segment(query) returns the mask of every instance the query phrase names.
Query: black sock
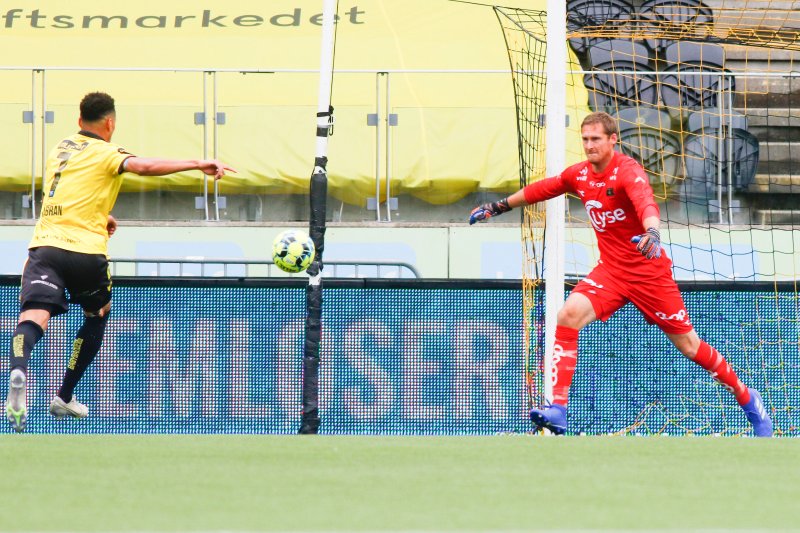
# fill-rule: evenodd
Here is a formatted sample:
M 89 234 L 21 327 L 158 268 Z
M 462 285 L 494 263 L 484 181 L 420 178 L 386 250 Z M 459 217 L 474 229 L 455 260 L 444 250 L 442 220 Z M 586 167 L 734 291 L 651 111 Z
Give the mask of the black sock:
M 68 403 L 72 398 L 74 390 L 83 375 L 98 353 L 101 346 L 108 318 L 107 314 L 105 317 L 86 317 L 83 324 L 79 330 L 73 345 L 73 349 L 58 395 L 62 400 Z
M 26 373 L 33 348 L 37 342 L 41 339 L 44 333 L 40 325 L 30 320 L 26 320 L 18 324 L 15 329 L 12 339 L 9 370 L 20 368 Z

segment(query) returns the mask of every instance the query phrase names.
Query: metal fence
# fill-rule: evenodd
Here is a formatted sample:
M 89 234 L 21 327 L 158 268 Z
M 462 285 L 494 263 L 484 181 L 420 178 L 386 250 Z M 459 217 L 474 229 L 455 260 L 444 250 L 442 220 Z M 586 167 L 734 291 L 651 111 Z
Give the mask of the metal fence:
M 198 277 L 250 278 L 259 277 L 282 277 L 293 276 L 276 267 L 272 260 L 258 260 L 231 258 L 147 258 L 119 257 L 110 260 L 111 271 L 113 276 Z M 338 278 L 421 278 L 419 271 L 412 265 L 404 262 L 384 261 L 326 261 L 322 273 L 323 277 Z
M 357 146 L 359 176 L 346 176 L 354 185 L 345 184 L 331 194 L 348 195 L 347 189 L 359 189 L 364 204 L 329 201 L 328 219 L 337 222 L 462 222 L 467 208 L 502 195 L 501 188 L 487 185 L 492 173 L 502 176 L 505 189 L 512 186 L 518 169 L 513 99 L 510 94 L 510 72 L 499 70 L 371 70 L 336 70 L 339 103 L 334 131 L 345 141 L 333 140 L 333 168 L 341 167 L 345 158 L 335 152 L 337 143 Z M 174 114 L 163 119 L 172 135 L 183 139 L 181 147 L 196 151 L 194 157 L 226 157 L 241 134 L 258 137 L 258 143 L 268 145 L 286 133 L 285 124 L 269 124 L 255 132 L 241 120 L 257 108 L 236 103 L 242 89 L 249 97 L 267 92 L 274 84 L 290 91 L 307 85 L 318 72 L 306 69 L 161 69 L 50 67 L 0 67 L 0 80 L 11 95 L 0 101 L 0 113 L 6 125 L 6 140 L 0 151 L 0 179 L 7 179 L 2 167 L 10 161 L 26 175 L 0 187 L 0 219 L 36 219 L 45 159 L 50 146 L 63 132 L 75 130 L 76 101 L 61 94 L 73 77 L 97 74 L 112 88 L 130 86 L 132 80 L 148 75 L 155 85 L 187 87 L 184 103 L 178 106 L 156 92 L 127 115 L 155 111 Z M 672 188 L 664 203 L 678 199 L 686 208 L 669 212 L 682 222 L 724 224 L 771 224 L 792 223 L 797 212 L 784 192 L 795 193 L 800 185 L 791 162 L 799 116 L 793 111 L 798 72 L 722 72 L 715 75 L 735 81 L 736 90 L 722 94 L 714 110 L 723 122 L 735 111 L 745 114 L 750 131 L 761 145 L 761 159 L 753 184 L 738 189 L 726 138 L 717 135 L 719 161 L 700 192 Z M 228 183 L 209 182 L 207 176 L 190 189 L 165 187 L 121 196 L 114 210 L 128 220 L 295 221 L 306 219 L 307 199 L 303 194 L 277 194 L 270 188 L 232 193 Z M 286 173 L 286 161 L 268 161 L 270 168 L 256 171 L 265 176 L 283 175 L 300 182 L 313 163 L 309 150 L 308 168 Z M 504 87 L 509 101 L 494 102 L 495 111 L 488 111 L 476 87 L 487 87 L 487 79 L 493 91 Z M 153 124 L 146 119 L 125 128 L 133 136 L 145 137 Z M 465 128 L 479 122 L 480 132 L 468 132 L 480 148 L 461 146 Z M 582 76 L 603 74 L 596 71 L 569 71 L 576 85 L 569 90 L 583 91 Z M 409 105 L 413 93 L 423 87 L 428 100 Z M 298 138 L 313 140 L 313 112 L 309 112 L 308 136 L 301 132 Z M 574 158 L 581 158 L 580 145 L 564 147 Z M 673 131 L 688 135 L 683 123 L 672 126 Z M 427 190 L 439 187 L 438 197 L 433 202 Z M 634 74 L 663 77 L 664 73 L 639 71 Z M 432 134 L 423 142 L 419 139 L 423 127 Z M 577 217 L 583 208 L 572 204 L 570 211 Z M 576 104 L 585 110 L 586 101 L 577 97 Z M 461 165 L 455 173 L 443 169 L 457 164 Z M 699 165 L 709 165 L 702 157 L 694 158 Z M 617 70 L 618 77 L 633 74 Z M 448 196 L 448 188 L 461 189 Z M 270 104 L 271 109 L 291 106 Z M 737 129 L 730 124 L 725 135 Z
M 166 114 L 180 108 L 180 116 L 166 116 L 160 129 L 184 140 L 183 148 L 191 137 L 192 157 L 228 158 L 236 136 L 259 136 L 259 144 L 268 145 L 287 133 L 286 124 L 262 124 L 257 132 L 241 122 L 242 114 L 254 116 L 259 105 L 239 104 L 238 100 L 264 101 L 272 85 L 298 95 L 293 103 L 273 102 L 264 107 L 298 110 L 289 121 L 300 123 L 304 107 L 313 105 L 302 93 L 319 71 L 306 69 L 211 69 L 31 67 L 0 67 L 0 80 L 6 86 L 16 84 L 16 94 L 30 93 L 20 101 L 5 100 L 7 120 L 19 122 L 7 133 L 15 138 L 28 137 L 30 146 L 26 165 L 31 176 L 25 191 L 21 183 L 0 188 L 0 195 L 15 194 L 5 201 L 13 203 L 0 218 L 35 219 L 47 154 L 56 138 L 75 129 L 77 102 L 60 95 L 72 75 L 97 75 L 111 94 L 145 75 L 158 84 L 186 87 L 184 101 L 179 105 L 156 93 L 146 103 L 128 108 L 124 134 L 141 138 L 148 136 L 148 131 L 131 131 L 130 116 L 160 109 Z M 439 70 L 343 69 L 336 72 L 340 95 L 347 94 L 337 106 L 335 132 L 361 156 L 359 164 L 360 188 L 375 191 L 359 206 L 331 203 L 329 218 L 343 220 L 349 216 L 362 221 L 437 221 L 437 215 L 447 221 L 463 220 L 463 207 L 458 208 L 454 217 L 404 191 L 398 191 L 398 173 L 409 174 L 405 169 L 398 170 L 398 161 L 408 161 L 408 157 L 396 153 L 416 152 L 419 157 L 439 159 L 433 162 L 440 168 L 447 168 L 446 154 L 434 146 L 428 155 L 409 146 L 420 141 L 421 122 L 441 131 L 464 129 L 451 127 L 453 120 L 471 122 L 465 114 L 486 106 L 476 101 L 480 94 L 462 104 L 408 104 L 412 87 L 437 80 L 443 94 L 489 82 L 504 91 L 511 84 L 507 70 Z M 268 212 L 277 211 L 278 220 L 302 220 L 304 200 L 270 192 L 235 194 L 206 176 L 193 190 L 167 188 L 130 198 L 120 197 L 117 209 L 126 209 L 125 218 L 143 220 L 267 220 Z M 509 162 L 516 163 L 513 100 L 490 103 L 494 110 L 504 108 L 495 125 L 484 124 L 484 130 L 504 130 L 510 141 L 504 152 Z M 271 170 L 256 168 L 256 172 L 273 178 L 275 174 L 291 180 L 302 179 L 313 168 L 313 151 L 308 151 L 308 168 L 297 169 L 299 155 L 290 154 L 285 161 L 269 161 Z M 313 142 L 314 112 L 308 112 L 308 140 Z M 168 153 L 137 154 L 145 146 L 125 146 L 138 155 L 173 156 Z M 516 165 L 506 165 L 506 173 L 513 178 Z M 26 75 L 30 75 L 27 92 L 20 87 Z M 410 165 L 422 170 L 431 166 L 424 162 Z M 464 179 L 480 181 L 477 170 Z M 15 161 L 27 156 L 14 148 Z M 446 109 L 446 114 L 420 115 Z M 447 139 L 434 139 L 436 147 Z M 118 108 L 126 103 L 117 97 Z M 474 194 L 466 204 L 475 204 Z M 430 181 L 434 184 L 438 178 L 432 174 Z M 243 83 L 243 79 L 260 81 Z

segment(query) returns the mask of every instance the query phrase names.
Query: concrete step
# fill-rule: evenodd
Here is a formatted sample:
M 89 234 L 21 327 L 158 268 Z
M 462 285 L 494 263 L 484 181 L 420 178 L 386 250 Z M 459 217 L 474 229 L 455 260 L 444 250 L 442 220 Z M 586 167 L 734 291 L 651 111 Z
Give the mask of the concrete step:
M 753 193 L 768 193 L 775 194 L 779 193 L 800 194 L 800 174 L 766 174 L 760 173 L 755 176 L 754 182 L 749 187 L 748 192 Z
M 763 144 L 796 142 L 800 137 L 800 109 L 780 108 L 748 108 L 736 110 L 740 113 L 746 115 L 749 124 L 748 129 L 762 144 L 762 150 L 766 149 Z
M 793 225 L 800 221 L 800 210 L 786 209 L 756 209 L 753 222 L 765 227 L 769 226 L 785 224 L 791 224 Z
M 786 142 L 792 142 L 800 139 L 800 123 L 798 126 L 792 127 L 758 126 L 754 127 L 752 126 L 748 128 L 748 131 L 754 135 L 761 143 Z
M 768 176 L 777 176 L 794 174 L 797 170 L 797 164 L 790 161 L 771 161 L 760 158 L 758 167 L 757 168 L 757 174 L 762 174 Z
M 796 142 L 781 142 L 772 141 L 768 142 L 759 142 L 759 157 L 760 161 L 780 162 L 792 162 L 796 163 L 800 154 L 800 145 Z
M 800 78 L 779 80 L 769 79 L 760 79 L 750 78 L 746 84 L 737 84 L 736 91 L 733 96 L 734 108 L 762 108 L 775 109 L 800 107 Z
M 777 127 L 800 127 L 800 109 L 796 108 L 763 108 L 749 107 L 745 109 L 737 109 L 738 113 L 746 114 L 750 127 L 758 126 Z
M 725 49 L 725 55 L 726 65 L 732 70 L 736 71 L 733 66 L 740 63 L 750 65 L 755 62 L 771 63 L 777 65 L 784 63 L 788 64 L 799 59 L 800 59 L 800 52 L 792 50 L 755 47 L 747 47 L 727 45 L 723 45 Z M 772 71 L 781 69 L 769 69 Z M 787 72 L 791 69 L 786 69 Z

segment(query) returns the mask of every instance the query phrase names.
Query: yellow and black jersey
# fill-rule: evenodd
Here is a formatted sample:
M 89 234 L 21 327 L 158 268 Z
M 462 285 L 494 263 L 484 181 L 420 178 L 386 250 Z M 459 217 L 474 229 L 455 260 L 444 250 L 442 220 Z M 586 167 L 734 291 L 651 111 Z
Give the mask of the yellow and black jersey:
M 106 254 L 108 237 L 107 226 L 108 217 L 120 191 L 122 164 L 132 154 L 90 132 L 81 131 L 61 141 L 50 153 L 47 160 L 41 212 L 29 248 L 48 246 L 89 254 Z

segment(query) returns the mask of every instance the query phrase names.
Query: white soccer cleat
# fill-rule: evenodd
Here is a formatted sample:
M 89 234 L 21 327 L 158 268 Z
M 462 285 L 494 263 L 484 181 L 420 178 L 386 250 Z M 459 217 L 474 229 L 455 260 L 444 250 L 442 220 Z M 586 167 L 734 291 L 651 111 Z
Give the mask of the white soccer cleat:
M 59 419 L 66 417 L 77 418 L 85 418 L 88 416 L 89 410 L 87 406 L 81 403 L 73 396 L 69 403 L 64 402 L 60 397 L 56 395 L 51 402 L 49 409 L 51 415 Z
M 17 368 L 10 372 L 8 394 L 6 404 L 6 410 L 7 418 L 13 429 L 17 432 L 23 432 L 25 428 L 27 419 L 26 400 L 26 375 L 21 369 Z

